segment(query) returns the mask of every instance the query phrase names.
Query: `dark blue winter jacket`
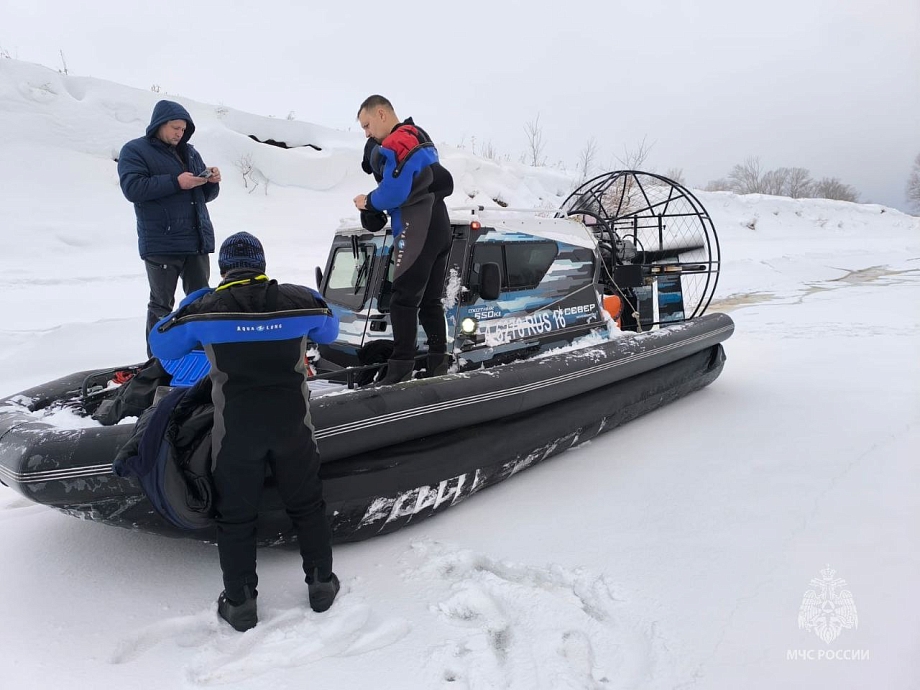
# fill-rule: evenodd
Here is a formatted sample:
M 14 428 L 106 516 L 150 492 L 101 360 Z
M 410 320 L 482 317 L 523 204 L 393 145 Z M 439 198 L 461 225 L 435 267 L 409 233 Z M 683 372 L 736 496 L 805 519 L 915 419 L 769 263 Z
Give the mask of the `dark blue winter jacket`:
M 126 198 L 135 205 L 139 253 L 142 258 L 152 255 L 204 254 L 213 252 L 215 247 L 213 227 L 206 206 L 219 194 L 219 183 L 208 183 L 190 190 L 181 190 L 177 177 L 185 171 L 197 175 L 206 168 L 201 156 L 188 142 L 195 130 L 195 126 L 187 110 L 178 103 L 164 100 L 156 104 L 145 136 L 131 141 L 124 145 L 119 156 L 118 167 L 121 188 Z M 183 138 L 176 147 L 171 147 L 156 136 L 161 125 L 172 120 L 186 120 L 187 126 Z

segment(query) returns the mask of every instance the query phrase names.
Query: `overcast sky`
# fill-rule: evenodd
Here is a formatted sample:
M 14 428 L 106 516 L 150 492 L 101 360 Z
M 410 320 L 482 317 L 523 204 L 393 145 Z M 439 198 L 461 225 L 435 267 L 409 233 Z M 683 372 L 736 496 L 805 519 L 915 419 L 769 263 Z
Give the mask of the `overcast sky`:
M 71 74 L 102 78 L 145 89 L 156 83 L 164 92 L 280 118 L 294 110 L 297 119 L 356 132 L 355 109 L 368 94 L 379 92 L 392 99 L 400 117 L 412 116 L 439 142 L 481 146 L 484 141 L 515 159 L 527 148 L 524 124 L 539 115 L 549 165 L 562 161 L 572 168 L 590 136 L 596 137 L 601 167 L 618 167 L 616 160 L 644 140 L 653 147 L 645 168 L 682 168 L 689 184 L 703 186 L 749 156 L 759 156 L 764 168 L 806 166 L 815 177 L 835 176 L 857 188 L 862 199 L 905 208 L 904 189 L 913 159 L 920 151 L 920 0 L 635 0 L 627 4 L 618 0 L 465 0 L 461 2 L 316 2 L 209 0 L 181 3 L 102 0 L 91 4 L 43 0 L 0 0 L 0 48 L 16 58 L 60 68 L 62 49 Z

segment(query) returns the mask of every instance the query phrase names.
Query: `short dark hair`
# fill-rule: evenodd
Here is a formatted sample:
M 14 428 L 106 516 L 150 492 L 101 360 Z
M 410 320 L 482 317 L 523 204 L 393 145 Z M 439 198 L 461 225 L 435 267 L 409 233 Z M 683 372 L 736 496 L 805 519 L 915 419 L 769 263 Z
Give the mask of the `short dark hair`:
M 383 96 L 378 94 L 374 94 L 365 99 L 362 103 L 357 113 L 356 118 L 360 117 L 360 113 L 365 110 L 371 110 L 380 107 L 384 107 L 394 112 L 393 104 L 388 99 Z

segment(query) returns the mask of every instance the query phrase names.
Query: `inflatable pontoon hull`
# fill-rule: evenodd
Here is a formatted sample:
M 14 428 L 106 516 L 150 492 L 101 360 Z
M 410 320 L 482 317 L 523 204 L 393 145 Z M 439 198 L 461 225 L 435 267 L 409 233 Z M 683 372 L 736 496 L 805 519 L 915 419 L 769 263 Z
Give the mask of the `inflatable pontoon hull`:
M 310 404 L 322 466 L 328 514 L 336 542 L 354 541 L 389 532 L 432 515 L 516 473 L 705 386 L 719 377 L 725 357 L 721 344 L 735 328 L 728 315 L 715 314 L 643 334 L 629 334 L 603 344 L 494 368 L 318 397 Z M 0 408 L 0 480 L 34 501 L 85 519 L 163 534 L 213 539 L 213 530 L 182 532 L 158 516 L 135 480 L 113 475 L 110 462 L 132 433 L 132 425 L 70 429 L 56 428 L 27 411 L 73 395 L 89 372 L 82 372 L 7 398 Z M 263 544 L 292 540 L 292 529 L 269 475 L 260 510 L 259 535 Z

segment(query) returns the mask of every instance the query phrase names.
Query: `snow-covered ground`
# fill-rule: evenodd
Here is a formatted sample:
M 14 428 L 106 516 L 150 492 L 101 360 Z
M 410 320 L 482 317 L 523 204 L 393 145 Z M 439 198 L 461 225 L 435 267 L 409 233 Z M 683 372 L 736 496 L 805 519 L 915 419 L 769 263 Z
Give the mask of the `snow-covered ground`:
M 141 534 L 72 519 L 0 487 L 0 646 L 0 687 L 265 688 L 734 688 L 743 687 L 914 688 L 920 686 L 920 627 L 911 593 L 920 576 L 920 468 L 920 220 L 880 206 L 699 193 L 719 232 L 724 263 L 716 300 L 737 322 L 724 373 L 712 386 L 490 489 L 438 516 L 391 535 L 335 549 L 343 590 L 330 612 L 316 615 L 307 606 L 297 551 L 283 548 L 260 550 L 260 625 L 242 636 L 217 621 L 215 600 L 221 586 L 215 547 Z M 146 281 L 137 253 L 132 208 L 119 193 L 114 157 L 123 142 L 142 133 L 157 95 L 11 60 L 0 61 L 0 397 L 71 372 L 142 360 Z M 197 123 L 195 142 L 207 163 L 223 169 L 222 195 L 210 206 L 219 240 L 241 229 L 263 238 L 271 275 L 309 284 L 340 218 L 353 216 L 352 196 L 370 188 L 359 166 L 362 137 L 303 123 L 261 118 L 183 99 Z M 442 156 L 457 180 L 456 205 L 501 200 L 516 206 L 556 206 L 573 185 L 561 173 L 485 161 L 442 145 Z M 845 579 L 859 620 L 828 643 L 798 625 L 803 599 L 832 576 Z M 250 153 L 261 185 L 250 194 L 233 163 Z M 278 149 L 253 142 L 249 135 L 323 148 Z

